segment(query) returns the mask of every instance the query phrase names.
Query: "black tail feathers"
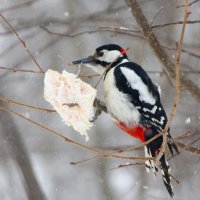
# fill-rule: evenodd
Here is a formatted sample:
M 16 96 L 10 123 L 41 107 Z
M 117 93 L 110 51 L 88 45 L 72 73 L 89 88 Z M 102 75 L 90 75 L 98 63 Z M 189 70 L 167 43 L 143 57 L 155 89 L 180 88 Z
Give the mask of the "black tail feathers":
M 168 147 L 172 156 L 174 155 L 174 150 L 178 155 L 179 153 L 179 151 L 177 146 L 173 140 L 170 134 L 166 135 L 168 136 L 168 141 L 169 139 L 168 143 Z
M 171 197 L 175 196 L 174 195 L 173 190 L 171 183 L 170 171 L 171 171 L 169 167 L 169 165 L 166 159 L 165 160 L 165 156 L 163 155 L 160 160 L 160 164 L 162 165 L 160 165 L 163 181 L 165 186 Z
M 175 196 L 174 195 L 173 190 L 171 183 L 171 178 L 169 165 L 165 157 L 165 155 L 163 155 L 160 160 L 160 167 L 164 184 L 171 197 Z M 158 138 L 149 143 L 144 147 L 145 151 L 145 156 L 148 157 L 156 157 L 158 154 L 163 142 L 163 138 L 161 137 Z M 154 161 L 155 160 L 148 160 L 146 161 L 145 162 L 147 172 L 151 171 L 155 176 L 158 170 L 158 167 Z M 174 153 L 179 153 L 178 149 L 169 132 L 168 133 L 168 147 L 172 155 L 176 154 Z M 144 136 L 152 136 L 150 137 L 145 138 L 147 142 L 147 140 L 154 136 L 155 135 L 151 135 L 149 133 Z M 152 133 L 152 132 L 153 131 L 149 132 Z
M 169 165 L 166 159 L 165 160 L 165 155 L 163 155 L 160 160 L 160 167 L 162 175 L 162 178 L 165 186 L 171 197 L 175 196 L 174 195 L 173 190 L 171 183 L 170 170 Z M 151 172 L 150 171 L 155 175 L 157 174 L 158 170 L 158 166 L 156 166 L 156 164 L 154 160 L 146 160 L 145 163 L 147 172 Z M 143 147 L 145 148 L 145 156 L 147 157 L 151 157 L 151 156 L 155 157 L 156 156 L 147 145 L 147 146 Z

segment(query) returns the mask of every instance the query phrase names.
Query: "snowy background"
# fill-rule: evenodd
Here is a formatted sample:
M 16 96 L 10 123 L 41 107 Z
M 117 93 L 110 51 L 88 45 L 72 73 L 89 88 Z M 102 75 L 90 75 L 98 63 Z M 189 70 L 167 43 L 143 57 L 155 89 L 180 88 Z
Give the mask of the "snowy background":
M 141 200 L 170 199 L 160 176 L 154 178 L 151 174 L 147 174 L 144 167 L 140 166 L 127 167 L 114 170 L 110 169 L 131 161 L 121 159 L 101 158 L 75 165 L 70 165 L 70 162 L 82 160 L 96 155 L 91 152 L 64 141 L 45 130 L 19 117 L 8 113 L 0 110 L 0 200 L 24 200 L 28 199 L 69 200 Z M 128 54 L 129 58 L 143 66 L 153 80 L 162 87 L 162 101 L 167 113 L 169 114 L 175 93 L 174 81 L 169 79 L 163 71 L 163 67 L 144 40 L 125 34 L 101 30 L 113 27 L 124 29 L 141 30 L 137 24 L 125 2 L 120 0 L 100 1 L 87 0 L 83 1 L 73 0 L 14 0 L 1 0 L 0 11 L 17 31 L 44 70 L 52 69 L 60 72 L 64 69 L 77 74 L 78 68 L 70 65 L 71 61 L 90 55 L 96 47 L 109 43 L 116 43 L 125 48 L 129 47 Z M 7 104 L 0 100 L 0 106 L 11 109 L 52 129 L 78 142 L 104 150 L 112 150 L 138 144 L 140 143 L 115 127 L 108 115 L 103 113 L 95 122 L 95 126 L 89 132 L 90 140 L 86 143 L 84 138 L 63 123 L 58 114 L 29 109 L 15 105 Z M 44 76 L 40 73 L 14 72 L 0 68 L 0 95 L 18 102 L 48 108 L 52 108 L 43 98 Z M 176 200 L 198 200 L 200 183 L 200 156 L 187 152 L 182 153 L 169 161 L 174 176 L 179 180 L 180 184 L 173 183 Z M 182 141 L 186 144 L 196 140 L 192 145 L 197 148 L 200 144 L 199 138 L 200 111 L 198 102 L 188 93 L 183 91 L 176 115 L 171 126 L 172 136 L 179 136 L 189 129 L 193 134 Z M 13 33 L 1 18 L 0 29 L 0 67 L 23 69 L 28 69 L 38 71 L 37 67 L 30 58 L 25 50 Z M 153 19 L 158 10 L 162 9 L 159 14 L 153 21 L 153 25 L 179 21 L 183 19 L 183 8 L 176 8 L 177 4 L 181 6 L 184 2 L 180 0 L 165 1 L 161 0 L 138 0 L 149 22 Z M 199 75 L 200 71 L 199 56 L 193 56 L 183 53 L 181 63 L 181 69 L 200 87 Z M 187 25 L 184 42 L 184 48 L 192 52 L 199 53 L 200 46 L 199 23 Z M 181 25 L 175 25 L 155 30 L 156 35 L 162 44 L 172 47 L 176 47 Z M 200 20 L 200 2 L 198 1 L 190 7 L 190 20 Z M 143 150 L 138 150 L 125 155 L 134 156 L 143 156 Z M 166 50 L 172 61 L 175 61 L 175 50 Z M 99 78 L 88 79 L 82 79 L 94 86 Z M 102 83 L 98 87 L 98 97 L 103 100 Z M 83 69 L 81 73 L 85 75 L 94 74 L 87 69 Z

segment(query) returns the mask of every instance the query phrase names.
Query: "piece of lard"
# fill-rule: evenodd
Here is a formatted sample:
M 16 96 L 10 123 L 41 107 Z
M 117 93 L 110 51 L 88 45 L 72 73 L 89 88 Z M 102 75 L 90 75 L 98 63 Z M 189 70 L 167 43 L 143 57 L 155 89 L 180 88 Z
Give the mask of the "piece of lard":
M 45 74 L 44 85 L 44 97 L 54 108 L 64 121 L 66 125 L 71 126 L 82 135 L 86 135 L 86 141 L 90 140 L 87 134 L 87 130 L 93 126 L 93 123 L 90 122 L 94 115 L 93 103 L 95 99 L 97 92 L 93 87 L 79 79 L 77 76 L 64 70 L 62 74 L 52 70 L 48 70 Z

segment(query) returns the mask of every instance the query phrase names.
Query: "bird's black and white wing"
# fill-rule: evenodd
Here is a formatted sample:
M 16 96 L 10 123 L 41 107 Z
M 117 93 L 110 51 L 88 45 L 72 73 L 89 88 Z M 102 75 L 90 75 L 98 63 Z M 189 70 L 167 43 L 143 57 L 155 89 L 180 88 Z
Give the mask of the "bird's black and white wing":
M 143 69 L 143 68 L 135 63 L 131 62 L 127 62 L 119 65 L 115 68 L 114 73 L 115 77 L 118 77 L 115 79 L 115 83 L 120 92 L 124 93 L 125 94 L 129 97 L 131 102 L 137 109 L 141 115 L 141 123 L 145 124 L 145 123 L 149 124 L 155 128 L 159 132 L 163 130 L 164 129 L 167 122 L 167 117 L 162 105 L 160 101 L 160 95 L 157 87 L 151 80 L 147 74 Z

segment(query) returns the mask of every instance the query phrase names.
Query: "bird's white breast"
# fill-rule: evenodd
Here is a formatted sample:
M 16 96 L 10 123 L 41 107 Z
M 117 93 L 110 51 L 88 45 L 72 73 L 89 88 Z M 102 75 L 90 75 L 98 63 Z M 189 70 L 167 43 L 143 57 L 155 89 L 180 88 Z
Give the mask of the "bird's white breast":
M 118 90 L 115 84 L 114 69 L 113 67 L 107 74 L 104 81 L 104 90 L 105 100 L 108 110 L 114 119 L 115 119 L 126 124 L 127 126 L 131 126 L 139 122 L 140 118 L 140 115 L 138 111 L 129 100 L 127 95 L 123 93 Z

